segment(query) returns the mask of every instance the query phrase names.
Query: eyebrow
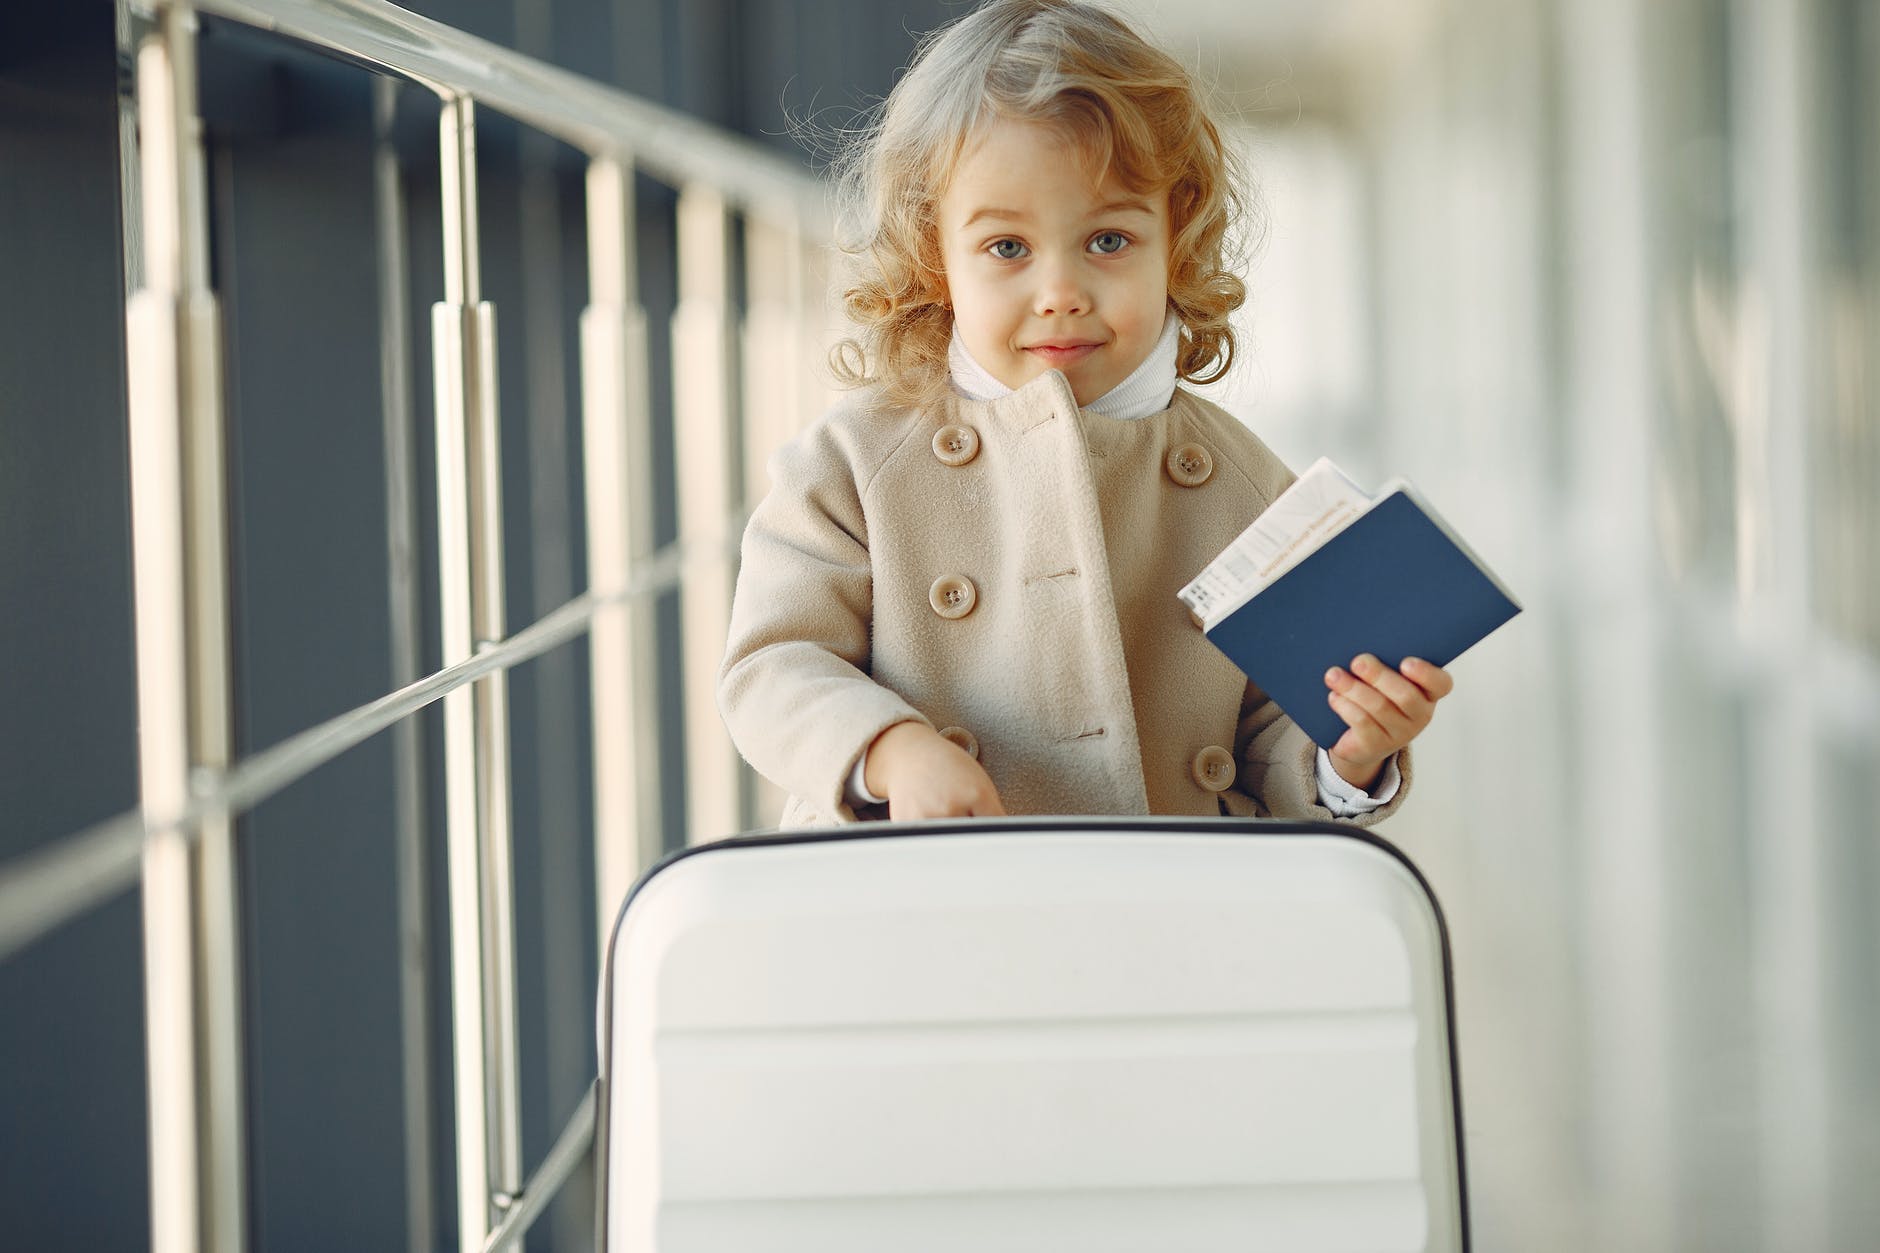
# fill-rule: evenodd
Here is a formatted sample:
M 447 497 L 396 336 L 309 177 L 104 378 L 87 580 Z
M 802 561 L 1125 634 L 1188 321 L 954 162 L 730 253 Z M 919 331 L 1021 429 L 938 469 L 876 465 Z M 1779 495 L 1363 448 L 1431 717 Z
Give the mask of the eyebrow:
M 1090 216 L 1097 217 L 1122 212 L 1129 212 L 1151 217 L 1155 216 L 1154 211 L 1145 200 L 1122 200 L 1108 203 L 1097 207 Z M 994 207 L 985 207 L 977 210 L 964 221 L 959 229 L 966 229 L 985 219 L 994 219 L 1008 221 L 1022 221 L 1025 215 L 1017 210 Z

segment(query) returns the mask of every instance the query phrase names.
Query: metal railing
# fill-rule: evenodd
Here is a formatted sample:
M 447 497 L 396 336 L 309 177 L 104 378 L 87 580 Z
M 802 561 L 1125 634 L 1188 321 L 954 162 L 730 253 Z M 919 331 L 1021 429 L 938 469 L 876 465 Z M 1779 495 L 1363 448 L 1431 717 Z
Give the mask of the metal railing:
M 819 399 L 807 349 L 823 340 L 821 248 L 829 227 L 821 185 L 791 162 L 695 121 L 376 0 L 134 0 L 119 5 L 120 40 L 134 49 L 134 123 L 126 134 L 127 343 L 141 807 L 0 868 L 0 959 L 141 880 L 144 919 L 152 1237 L 157 1253 L 240 1250 L 247 1244 L 239 936 L 234 857 L 237 817 L 353 746 L 442 702 L 459 1240 L 465 1251 L 510 1246 L 586 1156 L 596 1113 L 592 1090 L 526 1184 L 520 1154 L 510 818 L 508 669 L 586 633 L 590 645 L 595 798 L 595 886 L 603 935 L 613 907 L 660 846 L 654 595 L 680 588 L 686 707 L 708 711 L 728 618 L 733 561 L 750 472 Z M 416 678 L 415 648 L 394 649 L 395 691 L 239 761 L 233 749 L 221 326 L 208 271 L 209 235 L 195 56 L 199 12 L 262 29 L 429 89 L 439 97 L 445 293 L 432 312 L 442 670 Z M 477 109 L 495 109 L 586 154 L 589 302 L 579 321 L 589 590 L 511 635 L 506 622 L 494 310 L 479 287 Z M 679 541 L 655 550 L 646 316 L 637 301 L 633 179 L 639 171 L 677 189 L 679 305 L 674 316 L 674 410 L 682 436 Z M 395 619 L 414 544 L 404 297 L 394 281 L 384 362 Z M 684 743 L 690 837 L 725 834 L 748 818 L 744 770 L 714 717 L 693 717 Z M 402 207 L 384 92 L 378 98 L 381 269 L 402 268 Z M 745 226 L 744 338 L 731 301 L 733 215 Z M 735 376 L 749 368 L 771 380 L 737 413 Z

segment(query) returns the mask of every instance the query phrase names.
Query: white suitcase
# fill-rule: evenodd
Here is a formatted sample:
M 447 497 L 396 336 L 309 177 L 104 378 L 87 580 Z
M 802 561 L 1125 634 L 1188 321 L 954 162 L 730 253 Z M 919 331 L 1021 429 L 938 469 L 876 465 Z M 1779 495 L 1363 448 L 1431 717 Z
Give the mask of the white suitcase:
M 1468 1232 L 1445 930 L 1427 885 L 1401 853 L 1354 828 L 1324 824 L 1087 818 L 892 825 L 749 837 L 684 851 L 646 875 L 623 906 L 607 955 L 600 1006 L 599 1243 L 610 1253 L 991 1253 L 1007 1250 L 1136 1253 L 1230 1250 L 1467 1250 Z

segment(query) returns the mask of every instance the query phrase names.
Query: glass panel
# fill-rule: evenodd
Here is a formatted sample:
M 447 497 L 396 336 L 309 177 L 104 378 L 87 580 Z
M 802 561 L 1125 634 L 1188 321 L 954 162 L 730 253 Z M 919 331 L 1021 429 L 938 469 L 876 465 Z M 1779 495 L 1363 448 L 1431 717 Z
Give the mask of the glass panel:
M 1648 132 L 1646 166 L 1651 196 L 1653 273 L 1649 279 L 1655 308 L 1660 401 L 1657 407 L 1654 518 L 1663 558 L 1672 577 L 1731 587 L 1735 580 L 1737 523 L 1736 463 L 1739 431 L 1760 398 L 1746 390 L 1745 361 L 1764 345 L 1744 342 L 1756 329 L 1741 301 L 1736 266 L 1735 155 L 1731 125 L 1729 4 L 1722 0 L 1671 0 L 1639 6 L 1645 41 Z
M 1822 330 L 1816 368 L 1820 371 L 1819 420 L 1812 434 L 1810 452 L 1815 491 L 1811 502 L 1814 608 L 1825 630 L 1874 657 L 1880 657 L 1880 463 L 1880 385 L 1873 362 L 1880 360 L 1880 163 L 1873 160 L 1873 136 L 1880 131 L 1880 93 L 1873 76 L 1880 68 L 1880 8 L 1860 0 L 1822 0 L 1817 35 L 1822 221 L 1818 314 Z

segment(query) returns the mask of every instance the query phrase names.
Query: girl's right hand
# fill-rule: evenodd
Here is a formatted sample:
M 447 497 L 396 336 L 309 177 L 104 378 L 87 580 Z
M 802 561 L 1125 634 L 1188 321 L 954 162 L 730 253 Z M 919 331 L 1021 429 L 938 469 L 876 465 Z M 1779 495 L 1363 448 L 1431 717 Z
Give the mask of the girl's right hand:
M 957 817 L 1002 816 L 1006 813 L 988 773 L 966 751 L 919 722 L 898 723 L 880 734 L 868 748 L 863 779 L 870 793 L 887 798 L 890 818 L 896 821 Z

